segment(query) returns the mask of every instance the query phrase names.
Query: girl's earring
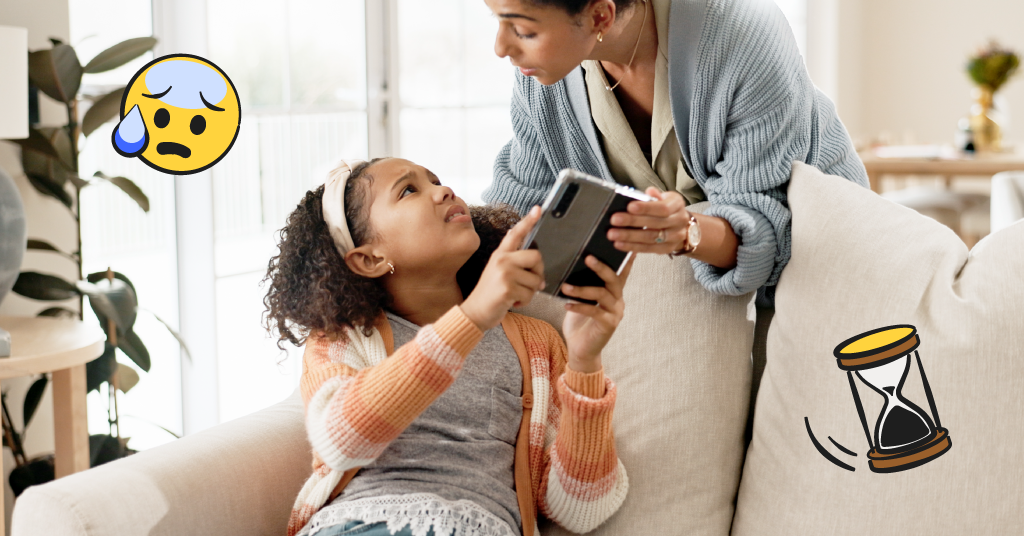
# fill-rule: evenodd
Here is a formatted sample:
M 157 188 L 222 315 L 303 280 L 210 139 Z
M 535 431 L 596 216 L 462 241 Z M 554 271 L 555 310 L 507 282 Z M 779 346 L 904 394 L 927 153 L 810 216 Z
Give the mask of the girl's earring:
M 603 34 L 600 30 L 597 35 L 597 41 L 599 42 L 603 42 Z
M 389 262 L 387 262 L 387 263 L 390 268 L 390 274 L 394 275 L 395 271 L 393 264 Z

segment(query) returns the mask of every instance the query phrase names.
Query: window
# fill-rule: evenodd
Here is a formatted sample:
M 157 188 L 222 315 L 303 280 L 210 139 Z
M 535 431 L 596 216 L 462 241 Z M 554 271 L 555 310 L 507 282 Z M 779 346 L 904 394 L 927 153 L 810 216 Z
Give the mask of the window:
M 243 107 L 240 133 L 230 153 L 209 172 L 213 201 L 209 232 L 213 237 L 213 296 L 199 296 L 216 314 L 215 352 L 218 378 L 210 407 L 218 406 L 217 423 L 267 407 L 290 393 L 298 384 L 301 352 L 293 347 L 283 354 L 262 327 L 264 289 L 260 287 L 270 257 L 276 253 L 276 233 L 306 191 L 322 183 L 328 170 L 339 158 L 389 154 L 404 157 L 429 167 L 469 203 L 478 203 L 491 178 L 494 156 L 513 135 L 508 112 L 515 70 L 492 52 L 497 22 L 481 0 L 180 0 L 71 0 L 72 37 L 83 60 L 125 38 L 151 34 L 156 11 L 165 43 L 177 48 L 183 40 L 228 73 L 238 91 Z M 178 302 L 175 212 L 188 218 L 192 206 L 175 207 L 175 182 L 137 161 L 125 159 L 104 148 L 112 123 L 93 136 L 82 155 L 82 171 L 89 175 L 96 169 L 133 178 L 149 195 L 153 210 L 146 216 L 123 195 L 104 185 L 88 188 L 82 200 L 86 272 L 105 269 L 107 264 L 129 275 L 138 287 L 142 306 L 177 324 Z M 181 363 L 176 344 L 150 316 L 140 314 L 139 331 L 153 355 L 153 371 L 124 400 L 125 412 L 177 431 L 183 430 Z M 136 449 L 154 445 L 171 437 L 157 428 L 125 419 L 124 426 Z M 151 55 L 105 75 L 91 75 L 85 81 L 99 89 L 124 83 Z M 804 47 L 806 0 L 777 0 L 792 24 L 800 46 Z M 94 396 L 93 411 L 105 408 L 105 400 Z M 99 412 L 94 423 L 105 430 L 105 414 Z M 188 23 L 173 17 L 186 12 Z
M 81 147 L 80 172 L 82 177 L 91 177 L 98 169 L 110 175 L 129 177 L 148 195 L 151 212 L 145 213 L 122 192 L 110 184 L 98 182 L 83 189 L 81 197 L 81 219 L 83 274 L 111 269 L 126 274 L 136 287 L 141 310 L 134 329 L 146 345 L 151 357 L 150 373 L 139 371 L 140 383 L 119 399 L 120 434 L 131 439 L 130 447 L 139 450 L 157 446 L 175 438 L 160 426 L 180 435 L 182 431 L 180 356 L 178 344 L 153 315 L 154 314 L 176 326 L 178 315 L 174 191 L 173 182 L 138 160 L 122 158 L 110 149 L 112 121 L 96 130 Z M 152 12 L 149 0 L 70 0 L 70 40 L 83 64 L 106 48 L 129 38 L 150 35 L 152 31 Z M 113 71 L 83 76 L 83 94 L 104 94 L 125 84 L 135 72 L 154 57 L 149 53 Z M 100 393 L 93 392 L 88 396 L 89 433 L 108 433 L 107 412 L 108 397 L 105 386 Z M 85 305 L 85 319 L 94 322 L 91 309 Z M 119 362 L 135 367 L 128 358 L 119 355 Z

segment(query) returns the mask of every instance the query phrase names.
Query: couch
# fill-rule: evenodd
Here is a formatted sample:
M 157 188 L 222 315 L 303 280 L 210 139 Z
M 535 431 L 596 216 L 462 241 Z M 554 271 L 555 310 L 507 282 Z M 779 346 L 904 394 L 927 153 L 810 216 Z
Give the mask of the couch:
M 701 536 L 797 534 L 964 534 L 964 526 L 985 534 L 1015 534 L 1024 523 L 1023 466 L 1016 443 L 1024 434 L 1018 413 L 1024 406 L 1024 363 L 1018 356 L 1024 332 L 1024 221 L 983 239 L 970 253 L 953 233 L 941 225 L 837 177 L 829 177 L 808 166 L 795 164 L 789 193 L 793 219 L 793 260 L 779 282 L 776 311 L 755 309 L 752 296 L 716 296 L 698 287 L 687 260 L 641 255 L 626 288 L 627 314 L 605 353 L 605 370 L 620 386 L 615 422 L 618 451 L 630 477 L 630 493 L 621 510 L 592 535 L 637 534 Z M 15 504 L 12 535 L 184 534 L 283 535 L 293 499 L 310 471 L 310 448 L 304 436 L 302 402 L 297 393 L 267 409 L 154 449 L 25 491 Z M 864 436 L 832 350 L 840 341 L 869 329 L 892 324 L 915 324 L 921 336 L 923 360 L 955 447 L 936 460 L 903 473 L 880 475 L 866 469 Z M 813 423 L 826 450 L 843 457 L 831 444 L 847 446 L 850 471 L 835 465 L 817 450 L 803 428 Z M 553 299 L 541 297 L 523 312 L 559 324 L 561 309 Z M 567 534 L 560 528 L 541 524 L 543 534 Z M 924 404 L 919 394 L 908 384 L 908 397 Z M 972 330 L 983 330 L 983 339 L 971 339 Z

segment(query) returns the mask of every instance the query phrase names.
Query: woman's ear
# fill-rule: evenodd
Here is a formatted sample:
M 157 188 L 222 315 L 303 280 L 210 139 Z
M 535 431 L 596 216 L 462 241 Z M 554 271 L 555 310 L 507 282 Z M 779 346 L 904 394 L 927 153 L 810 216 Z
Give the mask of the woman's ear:
M 376 254 L 371 244 L 364 244 L 347 252 L 344 257 L 344 261 L 351 271 L 361 276 L 369 278 L 377 278 L 392 271 L 391 267 L 387 263 L 387 259 Z
M 617 17 L 617 12 L 614 0 L 596 0 L 587 7 L 584 16 L 588 19 L 594 30 L 602 32 L 606 35 L 614 23 Z

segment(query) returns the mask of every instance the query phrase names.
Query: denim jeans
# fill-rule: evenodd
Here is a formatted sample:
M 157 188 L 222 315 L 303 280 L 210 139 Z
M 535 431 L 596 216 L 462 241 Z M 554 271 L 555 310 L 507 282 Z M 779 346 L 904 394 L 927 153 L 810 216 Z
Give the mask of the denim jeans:
M 392 536 L 386 522 L 381 522 L 370 524 L 366 524 L 361 521 L 349 521 L 343 524 L 326 527 L 318 531 L 314 536 Z M 410 528 L 406 526 L 394 534 L 394 536 L 412 536 L 412 532 Z M 434 536 L 434 532 L 432 528 L 427 532 L 427 536 Z

